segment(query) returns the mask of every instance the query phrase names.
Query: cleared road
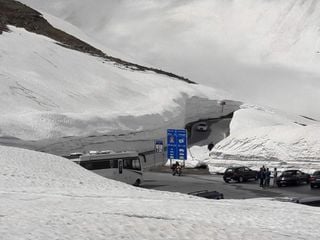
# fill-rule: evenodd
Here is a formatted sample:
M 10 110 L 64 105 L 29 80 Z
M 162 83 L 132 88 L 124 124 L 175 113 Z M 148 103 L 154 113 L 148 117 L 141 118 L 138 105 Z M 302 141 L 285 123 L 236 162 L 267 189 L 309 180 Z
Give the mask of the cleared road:
M 158 172 L 145 172 L 144 177 L 145 180 L 141 187 L 151 189 L 174 192 L 187 193 L 202 190 L 217 191 L 223 193 L 226 199 L 244 199 L 262 197 L 272 197 L 270 198 L 285 197 L 293 198 L 296 197 L 303 197 L 320 196 L 320 189 L 311 190 L 309 185 L 305 185 L 285 187 L 280 188 L 276 187 L 263 188 L 259 187 L 258 182 L 252 181 L 253 182 L 240 183 L 232 182 L 228 184 L 224 182 L 221 175 L 189 174 L 181 176 L 174 176 L 170 173 Z
M 192 145 L 198 145 L 200 146 L 207 145 L 210 143 L 216 144 L 218 142 L 222 140 L 228 136 L 230 131 L 229 127 L 231 119 L 232 118 L 223 118 L 219 119 L 214 119 L 202 121 L 194 122 L 191 128 L 191 135 L 189 139 L 189 144 Z M 200 122 L 206 122 L 208 127 L 208 131 L 199 131 L 198 132 L 197 127 Z

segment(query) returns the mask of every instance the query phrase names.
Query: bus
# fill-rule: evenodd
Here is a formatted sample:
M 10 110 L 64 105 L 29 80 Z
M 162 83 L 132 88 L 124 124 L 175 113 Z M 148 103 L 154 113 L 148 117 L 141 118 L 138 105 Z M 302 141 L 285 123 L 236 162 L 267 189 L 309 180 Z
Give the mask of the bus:
M 91 153 L 81 155 L 77 160 L 75 158 L 73 161 L 83 167 L 95 173 L 104 177 L 124 182 L 135 186 L 139 186 L 143 182 L 142 157 L 138 153 L 133 151 L 117 152 L 107 152 L 103 151 L 101 152 L 89 152 Z

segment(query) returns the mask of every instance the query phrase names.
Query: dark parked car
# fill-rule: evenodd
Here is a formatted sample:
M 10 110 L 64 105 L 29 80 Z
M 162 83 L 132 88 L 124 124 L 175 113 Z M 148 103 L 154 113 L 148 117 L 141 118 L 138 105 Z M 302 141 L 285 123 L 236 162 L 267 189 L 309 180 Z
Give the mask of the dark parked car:
M 292 199 L 292 202 L 297 203 L 298 203 L 311 206 L 316 207 L 320 207 L 320 197 L 316 196 L 312 196 L 314 197 L 306 197 L 296 198 Z
M 320 171 L 315 171 L 310 177 L 309 182 L 310 180 L 310 186 L 311 188 L 320 187 Z
M 199 191 L 187 193 L 190 195 L 206 198 L 211 199 L 223 199 L 224 197 L 224 195 L 222 193 L 215 191 L 201 190 L 203 191 Z
M 229 167 L 231 168 L 227 168 L 224 174 L 223 178 L 226 183 L 228 183 L 232 180 L 240 182 L 244 182 L 250 179 L 252 179 L 256 180 L 258 172 L 247 167 Z
M 304 182 L 308 184 L 309 182 L 310 175 L 303 172 L 299 170 L 289 170 L 282 172 L 280 176 L 278 176 L 276 182 L 279 188 L 280 187 L 284 185 L 298 185 Z

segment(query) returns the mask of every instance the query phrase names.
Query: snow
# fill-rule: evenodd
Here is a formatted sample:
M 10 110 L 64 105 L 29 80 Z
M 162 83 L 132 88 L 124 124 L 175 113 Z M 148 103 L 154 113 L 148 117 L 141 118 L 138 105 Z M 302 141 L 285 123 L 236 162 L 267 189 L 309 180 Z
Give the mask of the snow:
M 296 117 L 262 108 L 255 108 L 244 105 L 240 110 L 236 111 L 230 125 L 230 136 L 215 145 L 210 154 L 211 159 L 208 164 L 211 172 L 220 172 L 230 165 L 245 165 L 257 169 L 263 165 L 270 167 L 277 167 L 280 171 L 292 168 L 298 168 L 304 171 L 311 173 L 315 170 L 320 168 L 320 123 L 312 120 L 301 117 Z
M 187 117 L 198 119 L 193 113 L 186 113 L 186 101 L 194 96 L 201 98 L 215 100 L 216 107 L 210 107 L 210 109 L 221 109 L 216 100 L 223 99 L 223 94 L 215 89 L 197 85 L 191 85 L 179 80 L 150 72 L 141 72 L 120 68 L 111 63 L 89 55 L 61 47 L 52 40 L 43 36 L 37 35 L 9 25 L 11 32 L 1 34 L 0 49 L 0 66 L 1 92 L 0 111 L 1 115 L 0 126 L 0 135 L 14 137 L 29 140 L 37 140 L 47 138 L 58 138 L 66 136 L 87 136 L 91 134 L 103 134 L 115 131 L 140 131 L 150 129 L 161 128 L 165 129 L 167 125 L 175 125 L 183 128 Z M 222 114 L 227 114 L 237 108 L 235 101 L 230 101 L 230 107 Z M 216 116 L 222 115 L 218 111 L 214 111 Z M 141 121 L 130 121 L 135 118 Z M 204 109 L 204 114 L 209 110 Z
M 0 229 L 1 239 L 5 240 L 30 239 L 34 240 L 47 239 L 182 239 L 226 239 L 230 240 L 253 239 L 316 239 L 320 232 L 318 220 L 320 216 L 320 209 L 297 204 L 277 201 L 270 199 L 231 200 L 221 200 L 215 201 L 182 194 L 141 189 L 101 177 L 86 170 L 66 159 L 51 155 L 22 149 L 0 146 Z
M 52 144 L 60 147 L 43 148 L 50 152 L 62 153 L 68 150 L 84 151 L 71 144 L 85 148 L 92 145 L 86 138 L 85 142 L 81 137 L 94 136 L 103 136 L 107 134 L 140 133 L 135 136 L 138 140 L 151 140 L 165 137 L 165 129 L 170 128 L 182 128 L 188 123 L 202 119 L 215 118 L 231 113 L 239 108 L 240 102 L 227 100 L 230 96 L 224 92 L 202 85 L 191 85 L 181 81 L 151 72 L 139 72 L 121 68 L 100 58 L 61 47 L 52 40 L 9 25 L 11 32 L 1 34 L 0 45 L 0 69 L 1 89 L 0 100 L 0 137 L 6 140 L 17 138 L 28 140 L 59 139 Z M 281 169 L 297 167 L 310 171 L 318 167 L 319 157 L 319 128 L 317 122 L 269 108 L 259 108 L 254 105 L 243 105 L 241 110 L 236 112 L 230 126 L 231 136 L 216 145 L 211 155 L 212 161 L 208 159 L 207 148 L 194 146 L 187 162 L 187 167 L 195 167 L 207 163 L 212 171 L 223 171 L 229 164 L 247 164 L 257 169 L 263 162 Z M 63 13 L 65 21 L 46 13 L 44 15 L 53 25 L 66 31 L 93 45 L 117 55 L 93 34 L 83 33 L 83 24 L 78 24 L 79 28 L 69 23 L 75 21 L 79 17 L 72 7 L 76 2 L 63 3 L 56 1 L 48 5 L 48 11 L 54 5 L 56 15 Z M 178 5 L 174 16 L 179 19 L 184 17 L 189 5 Z M 66 144 L 61 138 L 71 136 L 77 138 L 74 143 Z M 195 8 L 208 14 L 203 6 L 210 3 L 205 1 Z M 222 112 L 220 103 L 221 99 L 226 102 Z M 97 144 L 103 144 L 104 139 L 96 139 Z M 145 8 L 158 6 L 151 3 Z M 89 14 L 88 18 L 94 22 L 94 18 Z M 97 30 L 104 27 L 97 25 Z M 65 3 L 70 7 L 65 9 Z M 301 99 L 297 95 L 294 99 Z M 33 145 L 33 150 L 38 148 Z M 236 3 L 234 7 L 239 7 Z
M 9 147 L 0 146 L 0 231 L 1 239 L 8 240 L 28 239 L 32 240 L 54 239 L 214 239 L 260 239 L 315 239 L 320 233 L 318 220 L 320 215 L 319 209 L 291 203 L 279 202 L 272 199 L 226 200 L 214 201 L 177 193 L 161 192 L 138 188 L 98 176 L 63 158 L 38 152 Z M 36 140 L 50 137 L 83 136 L 95 133 L 102 134 L 117 130 L 129 131 L 156 130 L 158 134 L 169 126 L 184 126 L 185 122 L 207 117 L 217 117 L 228 114 L 238 108 L 239 102 L 225 100 L 219 91 L 202 86 L 190 85 L 180 81 L 148 72 L 144 73 L 121 69 L 108 62 L 82 53 L 63 48 L 50 39 L 10 26 L 11 33 L 2 33 L 0 40 L 0 77 L 1 81 L 0 122 L 0 135 Z M 257 109 L 241 109 L 235 115 L 235 119 L 231 126 L 235 134 L 240 131 L 238 122 L 245 117 L 256 120 L 248 123 L 247 130 L 251 125 L 257 128 L 272 127 L 297 128 L 313 130 L 309 120 L 287 116 L 267 117 L 271 113 L 267 111 L 256 114 Z M 203 164 L 210 164 L 209 152 L 206 147 L 193 146 L 187 163 L 192 167 Z M 314 135 L 310 135 L 310 141 L 316 149 L 318 143 Z M 227 103 L 222 112 L 218 101 L 224 99 Z M 293 122 L 309 125 L 304 127 Z
M 310 173 L 320 169 L 320 122 L 313 120 L 279 111 L 275 109 L 246 104 L 240 105 L 240 110 L 235 111 L 230 124 L 230 136 L 217 143 L 210 152 L 207 145 L 201 146 L 194 145 L 189 148 L 188 154 L 188 158 L 184 163 L 187 168 L 193 168 L 203 166 L 208 166 L 210 173 L 223 173 L 229 166 L 247 166 L 258 171 L 263 164 L 271 169 L 275 167 L 280 171 L 291 169 L 298 169 Z M 207 141 L 213 140 L 214 136 L 210 135 Z M 167 161 L 166 165 L 170 166 L 170 161 Z M 183 165 L 183 161 L 173 160 L 178 161 Z
M 171 163 L 172 164 L 173 164 L 177 161 L 182 165 L 187 168 L 194 168 L 206 166 L 208 165 L 209 155 L 210 151 L 208 150 L 207 146 L 198 146 L 196 145 L 189 148 L 188 149 L 187 158 L 185 161 L 177 159 L 173 159 Z M 170 161 L 169 159 L 166 163 L 166 166 L 170 166 Z
M 319 119 L 320 115 L 317 109 L 317 104 L 320 100 L 319 85 L 320 44 L 319 31 L 320 2 L 313 0 L 293 0 L 281 1 L 259 0 L 240 0 L 226 1 L 222 0 L 182 1 L 173 1 L 139 0 L 137 4 L 129 0 L 119 1 L 111 1 L 95 0 L 89 1 L 65 0 L 21 0 L 26 4 L 51 14 L 76 26 L 107 49 L 119 52 L 136 62 L 159 67 L 183 75 L 203 84 L 222 89 L 231 93 L 233 98 L 260 105 L 266 105 Z

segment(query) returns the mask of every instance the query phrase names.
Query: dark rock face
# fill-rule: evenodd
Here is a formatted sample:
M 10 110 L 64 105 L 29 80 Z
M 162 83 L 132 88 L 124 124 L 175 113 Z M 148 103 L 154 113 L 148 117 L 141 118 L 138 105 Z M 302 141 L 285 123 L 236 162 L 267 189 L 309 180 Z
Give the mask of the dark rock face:
M 151 71 L 174 78 L 184 81 L 188 83 L 196 83 L 188 79 L 159 69 L 151 68 L 132 63 L 110 56 L 106 54 L 100 50 L 82 41 L 67 33 L 55 28 L 47 22 L 40 13 L 33 9 L 17 1 L 11 0 L 0 0 L 0 35 L 4 31 L 9 31 L 7 25 L 12 25 L 17 27 L 26 29 L 27 31 L 46 36 L 58 42 L 61 46 L 69 48 L 78 51 L 90 54 L 94 56 L 100 57 L 108 61 L 114 62 L 116 64 L 122 67 L 128 68 L 137 71 Z

